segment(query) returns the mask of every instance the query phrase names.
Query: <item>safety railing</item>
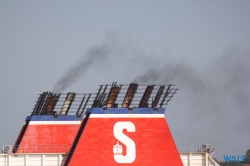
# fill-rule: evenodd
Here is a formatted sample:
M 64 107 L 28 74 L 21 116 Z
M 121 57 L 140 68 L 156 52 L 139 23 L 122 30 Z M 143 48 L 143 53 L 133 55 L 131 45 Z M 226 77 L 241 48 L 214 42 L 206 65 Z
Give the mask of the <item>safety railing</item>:
M 111 84 L 106 84 L 100 85 L 97 93 L 77 93 L 71 92 L 67 93 L 62 93 L 44 92 L 40 94 L 31 115 L 52 115 L 56 116 L 61 115 L 76 115 L 81 116 L 85 113 L 88 108 L 105 108 L 103 109 L 112 108 L 126 108 L 130 109 L 137 108 L 146 108 L 150 107 L 156 110 L 164 105 L 168 104 L 178 89 L 173 87 L 175 85 L 165 85 L 161 84 L 155 85 L 150 85 L 133 83 L 129 84 L 116 84 L 116 81 Z
M 71 144 L 55 144 L 51 145 L 40 144 L 42 145 L 36 144 L 28 144 L 24 145 L 15 146 L 12 148 L 12 152 L 21 153 L 67 153 L 69 150 L 71 146 Z
M 205 152 L 212 153 L 214 150 L 211 144 L 207 144 L 195 143 L 180 143 L 176 144 L 177 147 L 179 152 Z

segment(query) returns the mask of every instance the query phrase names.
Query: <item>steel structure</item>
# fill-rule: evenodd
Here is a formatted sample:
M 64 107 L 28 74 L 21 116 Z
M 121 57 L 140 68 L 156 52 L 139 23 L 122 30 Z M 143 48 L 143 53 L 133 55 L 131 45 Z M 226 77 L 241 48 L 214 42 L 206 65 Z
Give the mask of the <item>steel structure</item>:
M 40 94 L 31 115 L 52 115 L 56 114 L 67 115 L 74 115 L 74 114 L 79 116 L 83 115 L 87 108 L 131 108 L 146 108 L 151 107 L 156 109 L 168 104 L 171 99 L 178 89 L 173 87 L 175 85 L 139 85 L 135 83 L 127 84 L 118 84 L 115 82 L 112 84 L 106 84 L 100 85 L 97 93 L 91 93 L 87 94 L 83 93 L 76 93 L 72 92 L 65 94 L 63 93 L 55 94 L 51 92 L 44 92 Z
M 179 153 L 164 115 L 165 109 L 163 106 L 168 104 L 178 89 L 173 85 L 154 84 L 148 85 L 140 85 L 136 83 L 124 84 L 118 84 L 114 82 L 111 84 L 104 84 L 99 86 L 97 93 L 73 93 L 75 92 L 63 93 L 43 92 L 39 96 L 31 115 L 26 118 L 25 123 L 22 127 L 13 147 L 9 146 L 4 146 L 4 152 L 9 154 L 0 155 L 0 165 L 36 165 L 51 166 L 58 165 L 69 166 L 88 165 L 92 166 L 97 165 L 114 165 L 125 164 L 133 166 L 139 165 L 152 166 L 150 165 L 203 166 L 212 165 L 217 166 L 206 150 L 208 146 L 202 145 L 201 151 L 195 152 Z M 208 147 L 210 153 L 212 150 L 212 146 Z

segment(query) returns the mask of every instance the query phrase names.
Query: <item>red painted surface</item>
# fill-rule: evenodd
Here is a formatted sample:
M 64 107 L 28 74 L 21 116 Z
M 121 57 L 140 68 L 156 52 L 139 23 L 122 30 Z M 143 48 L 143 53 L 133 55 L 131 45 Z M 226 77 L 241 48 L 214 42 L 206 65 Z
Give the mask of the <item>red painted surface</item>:
M 118 165 L 149 166 L 183 166 L 180 156 L 177 149 L 165 118 L 90 118 L 88 121 L 69 164 L 71 166 L 77 166 L 81 165 L 88 166 L 114 166 Z M 117 143 L 117 139 L 114 137 L 113 128 L 115 124 L 120 121 L 125 122 L 131 122 L 135 125 L 136 131 L 134 132 L 128 132 L 123 129 L 123 133 L 133 140 L 136 146 L 136 158 L 133 163 L 127 164 L 121 164 L 117 163 L 114 159 L 113 146 Z M 126 146 L 120 142 L 119 143 L 123 148 L 123 155 L 126 155 Z
M 79 128 L 80 124 L 76 124 L 58 125 L 60 124 L 52 125 L 40 125 L 42 124 L 36 125 L 30 125 L 30 123 L 24 135 L 17 151 L 17 153 L 43 153 L 45 152 L 49 153 L 56 152 L 67 152 L 69 149 L 72 143 Z
M 22 133 L 24 129 L 24 125 L 23 125 L 16 140 L 14 146 L 15 147 L 17 147 L 17 143 L 21 136 L 21 132 Z

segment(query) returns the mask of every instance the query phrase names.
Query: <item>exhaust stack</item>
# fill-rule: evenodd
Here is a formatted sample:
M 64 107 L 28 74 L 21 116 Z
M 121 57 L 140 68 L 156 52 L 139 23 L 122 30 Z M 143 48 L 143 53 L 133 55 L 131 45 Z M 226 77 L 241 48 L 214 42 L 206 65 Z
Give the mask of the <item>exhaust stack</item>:
M 62 115 L 67 115 L 72 103 L 74 100 L 76 94 L 71 92 L 70 91 L 67 95 L 61 110 L 60 113 Z
M 53 114 L 53 109 L 54 111 L 55 105 L 56 105 L 58 100 L 60 96 L 60 94 L 56 95 L 55 93 L 54 95 L 52 95 L 46 109 L 46 114 L 49 115 Z
M 127 92 L 124 98 L 122 105 L 123 108 L 129 108 L 130 105 L 132 101 L 138 87 L 138 84 L 134 83 L 131 83 L 128 88 Z
M 115 107 L 116 107 L 116 104 L 115 103 L 118 96 L 121 88 L 122 86 L 122 85 L 119 87 L 115 85 L 115 86 L 112 87 L 110 91 L 110 95 L 107 100 L 107 106 L 108 108 Z
M 150 95 L 151 95 L 154 88 L 154 85 L 148 85 L 139 104 L 139 108 L 147 108 L 148 106 L 148 102 Z
M 152 108 L 156 108 L 159 102 L 165 88 L 165 86 L 160 86 L 160 87 L 152 103 Z

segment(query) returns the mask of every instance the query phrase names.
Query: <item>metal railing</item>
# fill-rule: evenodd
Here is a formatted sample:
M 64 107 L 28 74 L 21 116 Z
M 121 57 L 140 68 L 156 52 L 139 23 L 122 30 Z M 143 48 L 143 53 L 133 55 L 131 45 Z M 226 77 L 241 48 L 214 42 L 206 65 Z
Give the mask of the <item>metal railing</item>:
M 10 146 L 12 149 L 12 153 L 15 149 L 16 153 L 57 153 L 61 152 L 62 153 L 66 153 L 70 150 L 71 146 L 71 144 L 46 144 L 24 144 L 26 145 L 21 145 L 12 147 Z M 212 148 L 211 144 L 192 143 L 178 143 L 176 145 L 179 152 L 208 152 L 209 148 Z M 213 149 L 212 150 L 213 152 Z
M 36 144 L 28 144 L 24 145 L 15 146 L 12 148 L 12 152 L 21 153 L 67 153 L 69 150 L 71 146 L 71 144 L 47 144 L 49 145 L 41 144 L 42 145 Z
M 177 91 L 178 89 L 173 87 L 175 86 L 170 84 L 168 85 L 150 85 L 133 83 L 129 84 L 117 84 L 114 81 L 113 84 L 106 84 L 100 85 L 97 93 L 78 93 L 70 92 L 66 94 L 64 93 L 60 93 L 44 92 L 40 94 L 31 115 L 51 115 L 58 116 L 59 114 L 64 115 L 76 115 L 80 116 L 84 114 L 88 108 L 120 108 L 118 107 L 127 108 L 146 108 L 151 107 L 157 109 L 158 107 L 162 108 L 163 105 L 167 105 Z
M 214 149 L 213 149 L 211 144 L 194 143 L 193 143 L 180 143 L 176 144 L 177 147 L 179 152 L 207 152 L 212 153 Z

